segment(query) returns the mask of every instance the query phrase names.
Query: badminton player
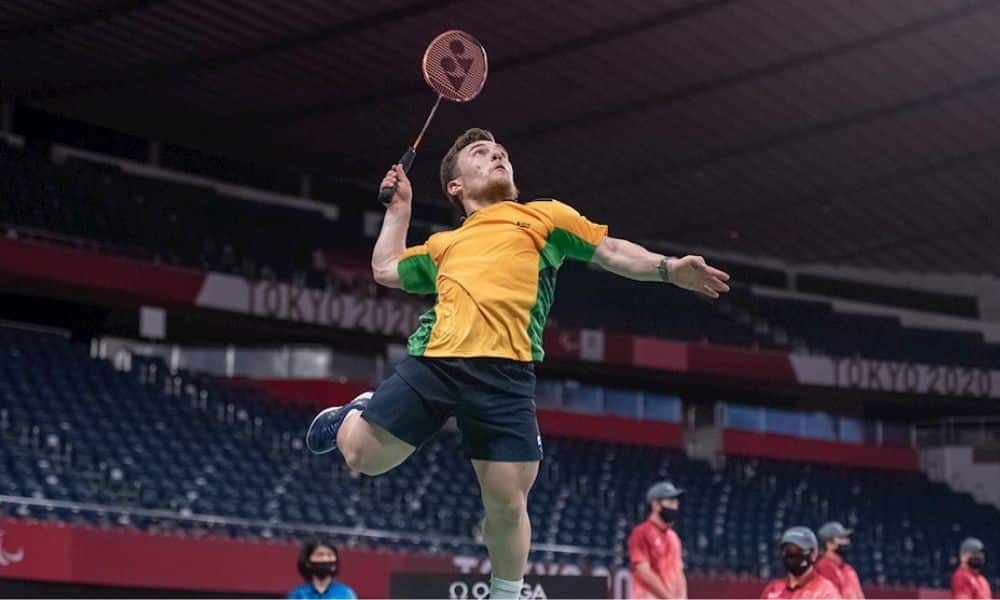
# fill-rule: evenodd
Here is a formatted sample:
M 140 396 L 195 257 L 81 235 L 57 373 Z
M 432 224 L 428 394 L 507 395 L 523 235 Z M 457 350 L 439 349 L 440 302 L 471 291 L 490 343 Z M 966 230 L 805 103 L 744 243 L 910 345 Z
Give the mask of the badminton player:
M 534 404 L 535 376 L 533 363 L 543 360 L 542 333 L 554 297 L 556 272 L 565 259 L 593 262 L 613 273 L 633 280 L 673 285 L 713 298 L 729 290 L 727 274 L 706 264 L 702 256 L 669 257 L 653 253 L 636 244 L 608 236 L 606 226 L 592 223 L 566 204 L 550 199 L 519 204 L 513 169 L 506 149 L 487 130 L 471 129 L 460 135 L 442 160 L 440 171 L 444 194 L 466 217 L 459 228 L 434 234 L 423 245 L 404 247 L 411 214 L 412 187 L 400 165 L 390 168 L 380 187 L 396 187 L 371 258 L 374 277 L 379 284 L 413 293 L 438 295 L 435 306 L 422 316 L 408 343 L 409 357 L 372 393 L 365 393 L 343 407 L 329 408 L 316 416 L 306 437 L 309 449 L 319 454 L 338 448 L 349 468 L 374 477 L 395 467 L 439 430 L 448 418 L 454 415 L 479 482 L 485 513 L 484 537 L 492 565 L 491 598 L 516 598 L 520 594 L 530 543 L 527 495 L 537 475 L 542 449 Z

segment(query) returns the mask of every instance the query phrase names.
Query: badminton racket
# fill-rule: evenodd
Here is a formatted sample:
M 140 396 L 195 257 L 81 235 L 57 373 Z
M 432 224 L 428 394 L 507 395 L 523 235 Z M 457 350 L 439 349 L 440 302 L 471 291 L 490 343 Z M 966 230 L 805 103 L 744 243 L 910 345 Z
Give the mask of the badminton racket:
M 449 30 L 435 37 L 426 48 L 422 61 L 422 69 L 425 81 L 437 94 L 437 98 L 419 133 L 412 144 L 406 150 L 399 161 L 404 171 L 408 172 L 424 135 L 437 111 L 442 99 L 458 102 L 466 102 L 475 98 L 483 89 L 488 71 L 487 57 L 484 47 L 472 35 L 460 30 Z M 378 199 L 383 205 L 388 205 L 396 191 L 396 185 L 379 189 Z

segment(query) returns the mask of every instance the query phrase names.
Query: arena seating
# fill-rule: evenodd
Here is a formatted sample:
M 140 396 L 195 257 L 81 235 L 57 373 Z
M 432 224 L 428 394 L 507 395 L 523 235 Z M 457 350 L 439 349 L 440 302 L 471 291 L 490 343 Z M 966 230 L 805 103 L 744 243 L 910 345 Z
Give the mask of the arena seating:
M 165 263 L 243 275 L 252 278 L 271 277 L 314 287 L 325 286 L 324 275 L 337 267 L 360 269 L 369 282 L 367 246 L 372 242 L 362 236 L 362 226 L 330 221 L 317 211 L 245 201 L 220 195 L 207 188 L 151 179 L 123 173 L 118 168 L 71 158 L 56 166 L 36 149 L 18 150 L 0 142 L 0 223 L 51 231 L 100 243 L 106 251 L 135 255 Z M 634 294 L 636 284 L 575 266 L 565 268 L 554 310 L 568 324 L 589 327 L 603 327 L 686 340 L 706 339 L 740 345 L 769 342 L 767 337 L 761 337 L 706 303 L 668 289 L 647 289 L 648 294 Z M 599 283 L 612 301 L 597 315 L 593 314 L 592 297 L 596 277 L 603 277 Z M 662 315 L 658 327 L 649 327 L 648 314 Z M 317 265 L 317 255 L 321 256 L 325 266 Z
M 781 348 L 768 333 L 755 333 L 750 319 L 738 319 L 727 311 L 731 307 L 729 303 L 712 303 L 692 294 L 681 293 L 675 288 L 664 286 L 645 286 L 602 271 L 578 264 L 568 263 L 560 271 L 552 317 L 559 324 L 593 328 L 601 326 L 612 331 L 632 332 L 640 335 L 696 342 L 706 341 L 713 343 L 766 348 Z M 602 302 L 594 302 L 595 294 L 599 294 Z
M 831 303 L 755 295 L 744 289 L 735 291 L 730 299 L 742 314 L 750 315 L 753 320 L 768 323 L 768 329 L 780 341 L 786 342 L 791 348 L 840 356 L 860 356 L 865 358 L 993 368 L 1000 363 L 1000 344 L 987 344 L 980 333 L 937 330 L 903 326 L 897 317 L 842 313 L 834 311 Z
M 312 411 L 279 403 L 261 394 L 194 372 L 169 373 L 161 361 L 134 357 L 129 371 L 116 371 L 109 363 L 90 358 L 85 348 L 57 335 L 0 327 L 0 487 L 6 495 L 70 502 L 55 509 L 5 500 L 0 508 L 7 515 L 60 521 L 126 525 L 144 529 L 259 537 L 301 537 L 313 525 L 361 527 L 387 532 L 380 541 L 346 532 L 342 543 L 357 546 L 381 545 L 420 551 L 483 554 L 474 537 L 481 515 L 473 472 L 461 455 L 458 434 L 443 432 L 396 470 L 380 478 L 353 477 L 330 456 L 314 457 L 304 450 L 301 439 Z M 839 519 L 856 528 L 854 562 L 863 581 L 887 584 L 945 586 L 959 540 L 974 533 L 991 548 L 1000 548 L 999 513 L 918 474 L 730 457 L 719 471 L 677 452 L 632 445 L 548 438 L 541 472 L 531 500 L 535 542 L 583 547 L 583 560 L 601 564 L 623 563 L 628 529 L 643 515 L 642 492 L 650 482 L 669 476 L 688 491 L 677 528 L 685 542 L 687 568 L 704 573 L 731 573 L 767 577 L 776 573 L 774 540 L 786 526 Z M 580 557 L 540 550 L 534 559 L 580 562 Z M 207 524 L 184 515 L 211 515 L 248 520 Z M 131 514 L 137 508 L 171 512 Z
M 236 273 L 255 278 L 271 276 L 288 282 L 312 274 L 316 286 L 322 282 L 312 270 L 313 250 L 331 242 L 332 222 L 316 211 L 247 201 L 218 194 L 208 188 L 129 175 L 116 168 L 71 158 L 57 166 L 31 150 L 20 151 L 0 143 L 0 190 L 6 202 L 0 203 L 0 221 L 98 241 L 112 250 L 172 264 Z
M 245 201 L 217 194 L 209 188 L 150 179 L 124 173 L 116 168 L 69 158 L 62 165 L 54 165 L 37 149 L 18 150 L 0 142 L 0 223 L 51 231 L 100 243 L 108 251 L 137 255 L 166 263 L 239 274 L 253 278 L 271 277 L 314 287 L 325 286 L 324 274 L 336 271 L 335 256 L 343 254 L 345 271 L 360 269 L 368 282 L 367 257 L 357 249 L 371 242 L 361 237 L 361 227 L 332 222 L 317 211 Z M 1000 364 L 1000 344 L 986 344 L 981 334 L 903 327 L 896 317 L 855 315 L 835 312 L 830 303 L 766 297 L 752 294 L 746 287 L 737 287 L 732 294 L 714 304 L 667 287 L 646 286 L 637 294 L 638 284 L 570 262 L 561 270 L 552 317 L 556 323 L 578 327 L 593 327 L 680 340 L 765 348 L 785 348 L 843 356 L 989 367 Z M 601 302 L 594 302 L 596 289 Z

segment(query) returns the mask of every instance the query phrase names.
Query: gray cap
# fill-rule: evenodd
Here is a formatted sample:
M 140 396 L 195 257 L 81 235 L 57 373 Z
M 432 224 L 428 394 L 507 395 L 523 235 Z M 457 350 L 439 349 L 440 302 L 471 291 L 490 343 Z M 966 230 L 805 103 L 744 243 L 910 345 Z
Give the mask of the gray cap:
M 786 530 L 782 536 L 780 542 L 781 545 L 788 543 L 796 546 L 805 551 L 809 551 L 818 548 L 818 542 L 816 536 L 809 527 L 797 526 Z
M 666 498 L 669 499 L 676 498 L 684 494 L 684 490 L 677 488 L 671 481 L 661 481 L 651 486 L 646 493 L 646 497 L 647 501 L 653 501 Z
M 853 532 L 853 530 L 847 529 L 839 522 L 833 521 L 835 522 L 829 522 L 820 527 L 817 533 L 819 540 L 823 542 L 837 538 L 848 538 Z
M 970 553 L 983 552 L 985 549 L 983 542 L 977 538 L 970 537 L 964 540 L 961 544 L 960 549 L 960 553 Z

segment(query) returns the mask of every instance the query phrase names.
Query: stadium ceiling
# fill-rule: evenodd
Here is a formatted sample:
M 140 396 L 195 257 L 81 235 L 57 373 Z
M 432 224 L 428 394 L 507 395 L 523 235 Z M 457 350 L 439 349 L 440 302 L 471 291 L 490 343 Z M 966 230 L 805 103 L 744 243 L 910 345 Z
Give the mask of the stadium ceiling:
M 440 0 L 6 0 L 0 4 L 0 92 L 3 98 L 124 131 L 248 159 L 286 164 L 376 182 L 413 136 L 434 98 L 421 79 L 419 59 L 426 43 L 439 31 L 460 27 L 479 37 L 490 54 L 491 76 L 481 97 L 466 105 L 443 105 L 413 169 L 418 195 L 436 195 L 438 159 L 458 132 L 468 126 L 490 127 L 511 151 L 523 195 L 551 195 L 569 202 L 622 236 L 780 257 L 793 262 L 834 262 L 914 271 L 1000 272 L 1000 0 L 510 0 L 503 2 Z

